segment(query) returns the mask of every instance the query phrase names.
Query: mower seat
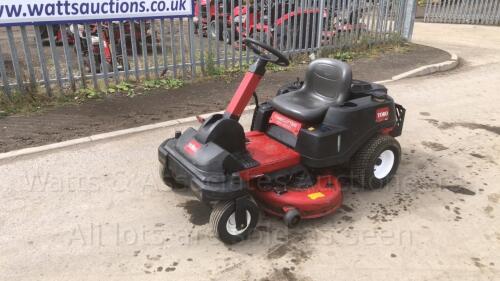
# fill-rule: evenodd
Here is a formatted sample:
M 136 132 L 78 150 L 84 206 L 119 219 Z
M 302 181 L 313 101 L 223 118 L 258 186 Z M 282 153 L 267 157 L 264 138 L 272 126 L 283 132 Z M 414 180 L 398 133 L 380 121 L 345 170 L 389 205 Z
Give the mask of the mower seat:
M 352 71 L 350 66 L 342 61 L 324 58 L 320 58 L 310 63 L 307 70 L 304 85 L 298 90 L 277 96 L 271 100 L 272 106 L 279 112 L 298 121 L 312 124 L 319 123 L 322 121 L 327 110 L 330 106 L 339 105 L 346 101 L 349 97 L 352 78 Z

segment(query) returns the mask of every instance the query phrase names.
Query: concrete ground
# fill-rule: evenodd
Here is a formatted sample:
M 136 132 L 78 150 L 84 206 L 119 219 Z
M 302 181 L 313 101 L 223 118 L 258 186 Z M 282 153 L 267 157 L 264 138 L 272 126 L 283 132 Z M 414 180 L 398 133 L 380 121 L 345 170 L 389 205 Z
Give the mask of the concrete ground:
M 189 192 L 173 192 L 162 184 L 156 173 L 158 144 L 180 127 L 158 130 L 0 162 L 0 250 L 0 280 L 330 280 L 498 280 L 500 273 L 500 185 L 499 165 L 500 161 L 500 98 L 497 87 L 500 83 L 500 27 L 425 24 L 415 23 L 415 42 L 448 49 L 463 57 L 463 66 L 448 73 L 399 81 L 387 85 L 392 96 L 407 108 L 404 133 L 400 140 L 404 153 L 398 176 L 384 190 L 370 191 L 346 189 L 343 209 L 335 214 L 324 218 L 305 222 L 290 231 L 278 219 L 263 216 L 256 230 L 248 241 L 229 247 L 214 239 L 208 225 L 208 210 L 199 204 Z

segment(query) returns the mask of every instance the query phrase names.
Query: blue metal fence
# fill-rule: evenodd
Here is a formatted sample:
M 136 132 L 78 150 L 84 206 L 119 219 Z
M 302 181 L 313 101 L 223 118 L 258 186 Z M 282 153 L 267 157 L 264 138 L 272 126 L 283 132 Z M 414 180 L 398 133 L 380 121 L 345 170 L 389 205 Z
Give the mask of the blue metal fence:
M 452 23 L 459 24 L 471 24 L 494 25 L 500 25 L 500 0 L 428 0 L 426 3 L 426 7 L 424 17 L 424 22 Z
M 1 89 L 6 96 L 14 92 L 26 93 L 36 88 L 50 95 L 61 89 L 75 90 L 84 87 L 104 89 L 121 81 L 174 77 L 182 79 L 193 79 L 201 75 L 206 75 L 209 67 L 225 68 L 242 67 L 253 59 L 252 53 L 244 47 L 243 38 L 250 37 L 267 42 L 287 53 L 305 53 L 314 52 L 325 46 L 333 48 L 349 48 L 364 40 L 381 43 L 399 37 L 411 38 L 415 0 L 258 0 L 251 1 L 235 0 L 212 0 L 208 1 L 196 1 L 195 17 L 151 20 L 134 20 L 78 24 L 63 24 L 40 26 L 1 27 L 0 36 L 0 73 Z

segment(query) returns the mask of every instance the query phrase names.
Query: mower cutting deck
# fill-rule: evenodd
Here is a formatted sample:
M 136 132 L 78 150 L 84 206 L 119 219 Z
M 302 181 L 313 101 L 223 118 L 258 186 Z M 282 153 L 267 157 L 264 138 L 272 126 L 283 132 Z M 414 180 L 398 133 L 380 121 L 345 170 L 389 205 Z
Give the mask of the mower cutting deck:
M 159 148 L 160 174 L 165 183 L 173 188 L 190 187 L 201 201 L 213 206 L 210 220 L 215 236 L 227 244 L 245 240 L 258 223 L 259 207 L 265 212 L 282 218 L 289 227 L 297 225 L 300 220 L 320 217 L 334 212 L 342 203 L 341 185 L 333 172 L 334 168 L 341 166 L 350 168 L 352 178 L 361 186 L 367 188 L 379 188 L 388 183 L 398 168 L 401 152 L 400 146 L 395 138 L 401 134 L 405 110 L 387 95 L 387 89 L 380 85 L 354 80 L 349 65 L 340 61 L 328 59 L 317 59 L 309 65 L 304 82 L 296 83 L 278 91 L 278 95 L 269 102 L 257 104 L 254 114 L 251 131 L 246 133 L 238 121 L 245 107 L 253 96 L 269 62 L 284 66 L 289 64 L 288 58 L 268 45 L 247 38 L 244 43 L 259 56 L 244 77 L 224 114 L 215 114 L 203 122 L 199 129 L 190 128 L 164 141 Z

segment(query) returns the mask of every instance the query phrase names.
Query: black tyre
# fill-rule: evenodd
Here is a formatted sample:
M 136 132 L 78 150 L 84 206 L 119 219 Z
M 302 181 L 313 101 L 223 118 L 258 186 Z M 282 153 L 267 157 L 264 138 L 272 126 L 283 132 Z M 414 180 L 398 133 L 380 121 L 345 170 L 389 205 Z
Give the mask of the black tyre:
M 279 50 L 287 50 L 287 46 L 288 42 L 287 33 L 288 26 L 285 26 L 284 29 L 284 33 L 281 32 L 281 28 L 282 27 L 278 26 L 276 45 L 275 47 Z
M 218 23 L 218 25 L 215 20 L 214 18 L 210 23 L 210 31 L 209 33 L 212 39 L 217 40 L 224 41 L 225 35 L 224 37 L 223 30 L 223 24 L 221 21 L 224 19 L 220 19 Z
M 88 56 L 83 56 L 83 59 L 84 69 L 86 72 L 87 73 L 91 73 L 91 71 L 90 60 Z
M 186 186 L 176 181 L 175 180 L 172 176 L 170 172 L 168 170 L 165 165 L 160 164 L 159 167 L 159 173 L 160 177 L 165 185 L 169 186 L 172 189 L 180 189 L 185 187 Z
M 105 60 L 105 61 L 101 63 L 103 64 L 99 63 L 99 73 L 109 73 L 113 72 L 113 68 L 112 65 Z
M 93 57 L 94 61 L 95 71 L 97 73 L 101 73 L 102 71 L 101 63 L 100 54 L 94 54 L 90 55 L 89 53 L 89 67 L 91 70 L 91 61 L 90 61 Z
M 125 70 L 125 64 L 123 59 L 123 55 L 122 57 L 121 55 L 117 57 L 117 69 L 118 71 L 122 71 Z M 130 67 L 130 63 L 127 62 L 127 69 L 131 69 Z M 112 70 L 113 72 L 113 69 Z
M 226 30 L 226 32 L 223 32 L 223 40 L 225 43 L 230 45 L 231 44 L 234 42 L 238 42 L 239 38 L 239 32 L 236 30 L 234 30 L 234 35 L 232 32 L 230 28 L 228 27 Z
M 296 209 L 294 208 L 286 212 L 283 218 L 284 223 L 288 226 L 286 227 L 292 228 L 298 225 L 301 219 L 301 217 L 299 211 Z
M 222 39 L 226 44 L 230 44 L 232 43 L 231 36 L 231 32 L 230 28 L 227 28 L 225 32 L 224 30 L 222 33 L 222 38 L 224 39 Z
M 236 228 L 235 217 L 235 201 L 225 201 L 217 203 L 214 207 L 210 216 L 210 224 L 212 227 L 214 234 L 218 239 L 227 244 L 232 244 L 237 243 L 246 239 L 256 226 L 259 218 L 259 210 L 255 202 L 250 199 L 239 199 L 237 204 L 242 204 L 241 207 L 243 207 L 246 212 L 247 220 L 247 226 L 243 229 L 239 230 Z
M 392 178 L 396 172 L 400 163 L 401 153 L 400 145 L 396 139 L 388 135 L 377 135 L 368 141 L 355 155 L 351 164 L 351 172 L 354 180 L 363 188 L 372 189 L 380 188 L 386 185 Z

